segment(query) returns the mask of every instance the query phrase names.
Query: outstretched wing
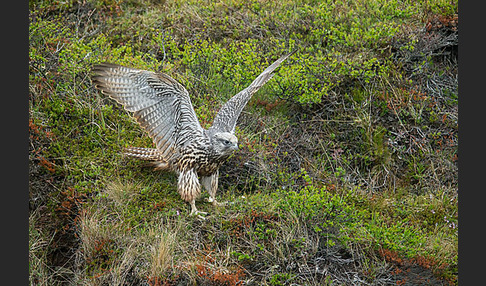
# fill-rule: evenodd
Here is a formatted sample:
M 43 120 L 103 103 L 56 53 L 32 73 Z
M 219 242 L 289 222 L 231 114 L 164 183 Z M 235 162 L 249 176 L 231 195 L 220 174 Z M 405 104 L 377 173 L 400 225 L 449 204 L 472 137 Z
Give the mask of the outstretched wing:
M 148 133 L 155 143 L 162 156 L 167 158 L 179 151 L 180 147 L 184 146 L 199 136 L 203 136 L 203 130 L 199 123 L 187 91 L 182 85 L 167 75 L 148 71 L 135 69 L 113 64 L 103 63 L 93 67 L 94 75 L 92 79 L 95 86 L 105 94 L 124 106 L 126 110 L 132 112 L 137 121 Z
M 295 52 L 295 50 L 277 60 L 263 71 L 249 86 L 232 97 L 229 101 L 224 104 L 217 114 L 210 129 L 216 130 L 220 132 L 229 132 L 234 133 L 235 126 L 238 118 L 243 109 L 254 93 L 256 93 L 267 81 L 273 77 L 272 72 L 285 60 Z

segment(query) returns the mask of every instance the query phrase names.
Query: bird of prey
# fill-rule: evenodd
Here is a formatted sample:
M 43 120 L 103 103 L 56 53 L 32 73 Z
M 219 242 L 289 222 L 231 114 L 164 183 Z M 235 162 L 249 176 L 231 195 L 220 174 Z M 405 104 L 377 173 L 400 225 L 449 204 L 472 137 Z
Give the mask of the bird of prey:
M 156 148 L 129 147 L 125 149 L 125 154 L 139 159 L 151 161 L 157 169 L 175 172 L 178 176 L 177 190 L 183 200 L 189 203 L 191 208 L 191 214 L 206 214 L 197 210 L 195 203 L 201 192 L 201 184 L 209 193 L 209 201 L 216 205 L 220 204 L 215 198 L 218 185 L 219 168 L 232 153 L 238 149 L 238 140 L 234 133 L 237 120 L 243 109 L 252 96 L 256 92 L 273 76 L 272 72 L 294 52 L 280 58 L 268 67 L 247 87 L 235 95 L 222 106 L 215 117 L 211 127 L 207 129 L 202 128 L 198 120 L 190 99 L 188 91 L 178 82 L 166 74 L 132 68 L 109 63 L 102 63 L 94 66 L 92 80 L 96 88 L 122 105 L 127 111 L 131 112 L 140 125 L 154 141 Z

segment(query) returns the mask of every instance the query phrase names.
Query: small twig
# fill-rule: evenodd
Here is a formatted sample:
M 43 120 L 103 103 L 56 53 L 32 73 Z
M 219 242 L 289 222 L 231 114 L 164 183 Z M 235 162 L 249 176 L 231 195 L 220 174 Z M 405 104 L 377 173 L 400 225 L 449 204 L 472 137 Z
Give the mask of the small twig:
M 165 41 L 165 30 L 163 30 L 162 45 L 163 57 L 160 64 L 158 68 L 158 71 L 161 72 L 163 67 L 163 65 L 166 59 Z

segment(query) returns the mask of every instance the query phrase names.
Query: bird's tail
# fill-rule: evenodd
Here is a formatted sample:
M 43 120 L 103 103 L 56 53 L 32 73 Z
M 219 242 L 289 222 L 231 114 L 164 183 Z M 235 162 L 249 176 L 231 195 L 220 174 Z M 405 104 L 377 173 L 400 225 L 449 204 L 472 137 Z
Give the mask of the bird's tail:
M 161 153 L 156 149 L 152 148 L 134 147 L 125 147 L 123 154 L 127 156 L 135 158 L 146 161 L 151 161 L 150 165 L 160 170 L 165 170 L 169 169 L 169 165 L 167 161 L 163 158 Z

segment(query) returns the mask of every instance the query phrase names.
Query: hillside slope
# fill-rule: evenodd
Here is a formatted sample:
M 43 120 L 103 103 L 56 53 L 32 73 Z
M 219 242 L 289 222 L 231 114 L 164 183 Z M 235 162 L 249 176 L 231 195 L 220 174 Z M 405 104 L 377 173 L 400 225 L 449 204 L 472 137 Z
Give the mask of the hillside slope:
M 458 32 L 457 1 L 345 1 L 219 1 L 149 1 L 89 0 L 47 1 L 30 1 L 29 26 L 29 175 L 29 275 L 31 285 L 439 285 L 457 285 L 458 208 L 457 203 L 457 115 L 457 62 Z M 275 72 L 275 76 L 254 96 L 239 118 L 236 132 L 241 149 L 221 167 L 218 198 L 232 203 L 223 208 L 214 208 L 202 198 L 196 205 L 209 213 L 205 221 L 189 216 L 189 206 L 179 198 L 174 175 L 154 171 L 143 163 L 120 155 L 125 146 L 150 147 L 155 146 L 127 111 L 95 90 L 91 81 L 91 67 L 98 62 L 109 62 L 166 73 L 187 87 L 202 127 L 209 127 L 220 105 L 246 86 L 273 61 L 292 50 L 298 50 Z

